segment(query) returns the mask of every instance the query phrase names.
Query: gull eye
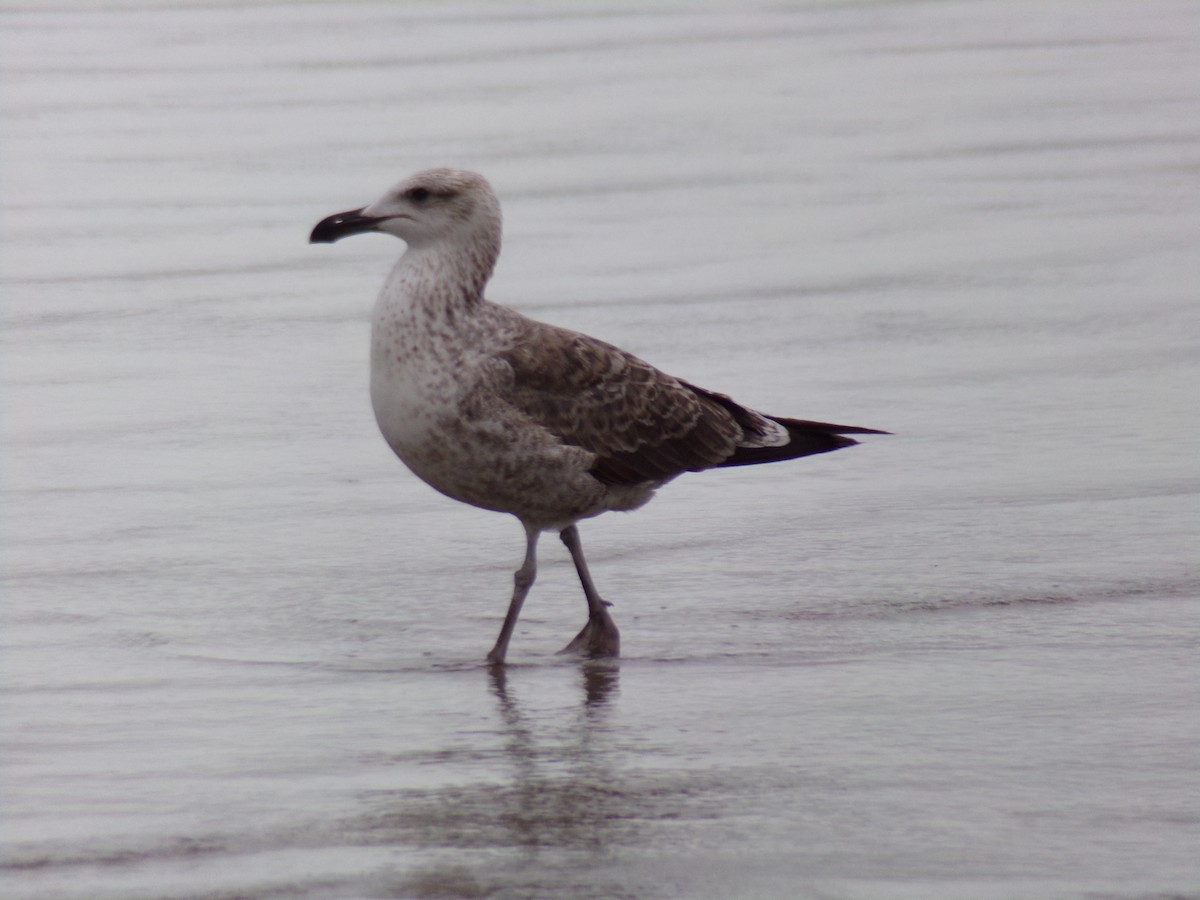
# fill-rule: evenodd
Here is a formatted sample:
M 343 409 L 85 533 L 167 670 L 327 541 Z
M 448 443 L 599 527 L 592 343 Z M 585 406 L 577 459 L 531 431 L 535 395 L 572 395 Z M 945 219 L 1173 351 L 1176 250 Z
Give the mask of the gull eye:
M 415 187 L 406 192 L 408 197 L 419 204 L 427 200 L 431 196 L 431 192 L 427 188 L 421 187 Z

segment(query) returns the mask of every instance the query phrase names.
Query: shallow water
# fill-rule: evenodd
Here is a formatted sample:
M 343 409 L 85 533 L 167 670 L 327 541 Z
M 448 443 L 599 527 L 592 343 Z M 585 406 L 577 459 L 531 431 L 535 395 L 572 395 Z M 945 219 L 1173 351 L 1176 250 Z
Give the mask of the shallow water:
M 1200 92 L 1188 72 L 1200 32 L 1200 7 L 1182 2 L 961 3 L 797 4 L 737 13 L 670 6 L 244 5 L 5 6 L 0 30 L 3 449 L 2 813 L 0 891 L 5 898 L 762 897 L 1127 897 L 1200 895 L 1197 505 Z M 610 339 L 674 373 L 771 412 L 885 428 L 897 433 L 854 450 L 784 465 L 682 477 L 642 511 L 584 523 L 591 567 L 623 630 L 620 664 L 582 664 L 553 655 L 581 624 L 585 608 L 563 548 L 543 540 L 542 568 L 501 678 L 484 668 L 523 544 L 516 522 L 442 499 L 395 462 L 375 432 L 365 390 L 367 311 L 399 243 L 374 235 L 324 248 L 304 243 L 319 217 L 368 202 L 404 174 L 439 163 L 485 171 L 506 204 L 506 248 L 489 296 L 536 316 Z

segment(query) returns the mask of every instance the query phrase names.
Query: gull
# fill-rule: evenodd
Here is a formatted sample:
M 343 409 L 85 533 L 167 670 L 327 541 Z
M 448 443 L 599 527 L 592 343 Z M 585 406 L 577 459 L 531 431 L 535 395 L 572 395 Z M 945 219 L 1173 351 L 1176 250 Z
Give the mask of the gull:
M 887 434 L 873 429 L 770 416 L 742 406 L 729 397 L 671 376 L 617 347 L 584 334 L 536 321 L 483 297 L 500 251 L 502 224 L 499 201 L 485 177 L 468 171 L 437 167 L 402 180 L 369 206 L 328 216 L 312 229 L 310 243 L 327 243 L 368 231 L 398 236 L 407 246 L 385 281 L 372 312 L 369 391 L 378 426 L 391 449 L 420 479 L 454 500 L 515 516 L 526 531 L 525 558 L 516 573 L 508 611 L 488 662 L 503 666 L 520 611 L 537 575 L 536 550 L 541 532 L 557 530 L 573 561 L 588 605 L 588 622 L 564 650 L 595 658 L 619 656 L 620 634 L 591 578 L 576 523 L 605 512 L 634 510 L 648 502 L 656 490 L 682 473 L 779 461 L 837 450 L 858 443 L 846 434 Z

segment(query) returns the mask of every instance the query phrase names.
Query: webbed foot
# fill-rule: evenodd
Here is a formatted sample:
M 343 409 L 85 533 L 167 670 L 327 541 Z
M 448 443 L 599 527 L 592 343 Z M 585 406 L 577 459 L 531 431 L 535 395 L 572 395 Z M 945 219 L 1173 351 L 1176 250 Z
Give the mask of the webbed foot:
M 578 654 L 587 658 L 615 658 L 620 656 L 620 638 L 619 631 L 612 619 L 604 609 L 600 613 L 589 617 L 589 621 L 578 634 L 563 650 L 559 651 L 559 655 Z

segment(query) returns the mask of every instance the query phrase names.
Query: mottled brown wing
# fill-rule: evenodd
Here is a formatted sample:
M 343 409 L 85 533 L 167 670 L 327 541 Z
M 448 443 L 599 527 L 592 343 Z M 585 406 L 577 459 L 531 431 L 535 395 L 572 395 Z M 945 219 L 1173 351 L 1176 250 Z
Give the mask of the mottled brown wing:
M 685 472 L 716 467 L 733 454 L 744 432 L 731 414 L 718 403 L 624 351 L 583 334 L 533 323 L 533 328 L 502 356 L 514 373 L 511 402 L 524 413 L 568 444 L 581 447 L 597 455 L 591 473 L 604 482 L 632 484 L 663 481 Z

